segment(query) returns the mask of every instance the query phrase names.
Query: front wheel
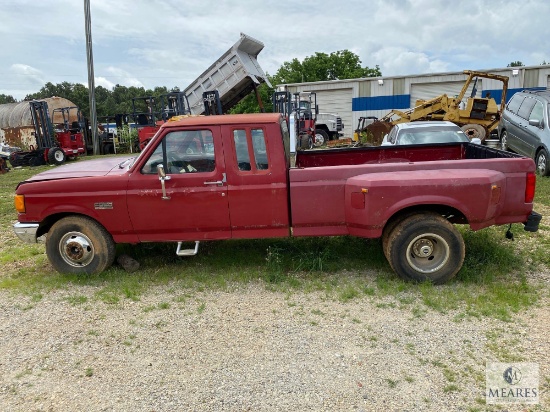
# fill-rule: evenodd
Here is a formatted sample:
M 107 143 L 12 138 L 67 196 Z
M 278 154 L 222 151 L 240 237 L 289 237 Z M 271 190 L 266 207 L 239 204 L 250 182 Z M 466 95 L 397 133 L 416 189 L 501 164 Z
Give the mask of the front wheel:
M 408 217 L 395 226 L 389 235 L 387 247 L 387 257 L 391 266 L 398 275 L 404 279 L 420 282 L 428 281 L 434 284 L 443 284 L 455 276 L 462 266 L 465 255 L 465 247 L 462 237 L 452 224 L 440 215 L 433 213 L 420 213 Z
M 110 234 L 97 222 L 90 218 L 82 216 L 70 216 L 62 219 L 54 224 L 47 235 L 46 244 L 46 251 L 49 261 L 56 270 L 61 273 L 84 274 L 100 273 L 113 263 L 115 256 L 115 244 Z
M 550 173 L 549 159 L 547 151 L 544 149 L 540 149 L 536 156 L 535 160 L 537 172 L 542 176 L 548 176 Z
M 315 138 L 314 143 L 313 141 L 315 147 L 319 147 L 323 146 L 328 142 L 329 138 L 327 132 L 321 129 L 315 129 Z
M 61 165 L 62 164 L 66 161 L 66 157 L 65 154 L 61 148 L 57 147 L 54 147 L 49 149 L 47 154 L 48 162 L 51 164 Z

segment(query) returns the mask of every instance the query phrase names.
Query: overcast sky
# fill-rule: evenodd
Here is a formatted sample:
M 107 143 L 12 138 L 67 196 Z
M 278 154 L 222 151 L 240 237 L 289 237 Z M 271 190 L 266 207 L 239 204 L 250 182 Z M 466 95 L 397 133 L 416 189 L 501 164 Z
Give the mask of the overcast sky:
M 273 75 L 283 63 L 294 58 L 302 59 L 317 52 L 327 53 L 347 49 L 357 54 L 365 67 L 379 65 L 383 75 L 387 76 L 506 67 L 510 62 L 520 60 L 526 65 L 538 65 L 550 61 L 550 0 L 367 0 L 358 1 L 216 0 L 91 0 L 92 35 L 96 84 L 110 89 L 116 84 L 149 88 L 160 86 L 185 88 L 238 40 L 242 32 L 263 42 L 266 46 L 257 59 L 266 72 Z M 18 99 L 37 91 L 47 82 L 58 83 L 64 81 L 87 84 L 87 74 L 83 0 L 0 0 L 0 94 L 11 95 Z

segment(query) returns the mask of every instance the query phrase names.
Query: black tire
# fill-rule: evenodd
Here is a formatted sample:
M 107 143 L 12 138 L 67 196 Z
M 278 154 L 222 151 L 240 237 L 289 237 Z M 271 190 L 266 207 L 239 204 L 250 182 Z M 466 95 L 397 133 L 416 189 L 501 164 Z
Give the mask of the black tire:
M 508 149 L 508 139 L 506 130 L 503 130 L 500 137 L 500 149 L 504 151 L 507 151 Z
M 326 145 L 326 144 L 329 140 L 329 136 L 326 131 L 325 131 L 321 129 L 315 129 L 315 137 L 313 143 L 315 147 L 320 147 Z
M 53 147 L 48 150 L 47 159 L 48 157 L 48 162 L 51 164 L 59 165 L 63 164 L 66 160 L 66 158 L 65 154 L 61 148 L 57 147 Z
M 388 250 L 389 238 L 394 228 L 404 220 L 409 217 L 419 212 L 408 212 L 390 219 L 386 224 L 383 230 L 382 237 L 382 246 L 384 254 L 389 262 L 389 255 Z
M 460 234 L 451 223 L 437 213 L 416 213 L 406 218 L 394 227 L 389 235 L 387 249 L 388 260 L 393 270 L 401 277 L 406 280 L 419 282 L 428 281 L 434 284 L 443 284 L 455 276 L 462 266 L 465 254 L 464 242 Z
M 46 239 L 46 253 L 51 264 L 59 273 L 84 274 L 100 273 L 111 266 L 115 258 L 115 244 L 110 234 L 96 221 L 90 218 L 82 216 L 69 216 L 58 221 L 51 227 Z
M 29 159 L 29 166 L 34 167 L 35 167 L 47 164 L 41 154 L 36 156 L 34 156 Z
M 9 156 L 9 161 L 12 167 L 16 167 L 21 166 L 20 156 L 19 153 L 15 152 L 11 152 Z
M 538 173 L 542 176 L 548 176 L 550 173 L 549 157 L 547 152 L 545 149 L 541 149 L 537 152 L 536 156 L 535 161 L 537 173 Z
M 298 141 L 298 146 L 301 150 L 305 150 L 312 149 L 313 147 L 313 141 L 311 136 L 306 134 L 304 134 L 299 136 Z

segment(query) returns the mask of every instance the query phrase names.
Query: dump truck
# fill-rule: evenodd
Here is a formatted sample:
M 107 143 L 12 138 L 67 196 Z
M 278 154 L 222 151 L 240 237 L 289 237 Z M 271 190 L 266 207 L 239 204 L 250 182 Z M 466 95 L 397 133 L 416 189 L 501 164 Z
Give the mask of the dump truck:
M 429 100 L 417 100 L 415 106 L 409 110 L 403 111 L 394 109 L 379 120 L 358 131 L 358 135 L 363 131 L 367 133 L 374 142 L 382 142 L 381 134 L 387 134 L 393 125 L 400 123 L 416 121 L 445 120 L 459 125 L 469 138 L 479 138 L 482 142 L 497 128 L 501 114 L 505 107 L 508 84 L 508 77 L 484 72 L 466 70 L 462 72 L 468 76 L 458 96 L 452 97 L 444 94 Z M 500 105 L 491 97 L 476 97 L 477 89 L 476 85 L 479 78 L 486 78 L 502 82 L 502 95 Z M 464 99 L 472 81 L 474 85 L 470 96 Z

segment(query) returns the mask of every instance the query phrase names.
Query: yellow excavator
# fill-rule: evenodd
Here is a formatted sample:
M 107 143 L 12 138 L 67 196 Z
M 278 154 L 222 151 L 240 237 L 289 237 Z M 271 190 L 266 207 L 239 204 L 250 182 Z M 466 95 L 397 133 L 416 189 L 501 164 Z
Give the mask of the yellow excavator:
M 502 112 L 506 103 L 506 96 L 508 85 L 508 77 L 482 72 L 466 70 L 462 72 L 468 76 L 458 96 L 450 97 L 445 94 L 429 100 L 417 100 L 414 108 L 405 111 L 393 110 L 380 119 L 363 128 L 358 127 L 355 140 L 361 141 L 361 135 L 368 135 L 369 139 L 376 143 L 382 141 L 383 135 L 388 133 L 392 126 L 399 123 L 418 121 L 443 120 L 452 122 L 460 126 L 469 138 L 478 138 L 483 142 L 497 126 Z M 503 82 L 500 107 L 496 102 L 490 95 L 484 98 L 476 97 L 477 89 L 477 78 L 486 78 Z M 474 83 L 470 97 L 463 99 L 472 81 Z

